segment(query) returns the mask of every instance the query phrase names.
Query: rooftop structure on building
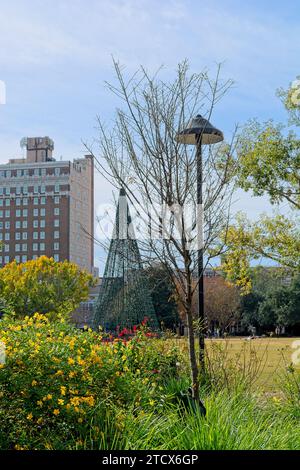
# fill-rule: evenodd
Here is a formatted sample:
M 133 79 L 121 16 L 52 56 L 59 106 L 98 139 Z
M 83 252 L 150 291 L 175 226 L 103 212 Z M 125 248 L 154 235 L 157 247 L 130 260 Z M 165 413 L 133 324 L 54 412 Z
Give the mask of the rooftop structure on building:
M 92 155 L 70 161 L 56 161 L 53 156 L 54 144 L 53 140 L 48 137 L 30 137 L 21 140 L 21 146 L 26 152 L 25 158 L 11 158 L 8 163 L 0 165 L 0 239 L 2 243 L 2 250 L 0 254 L 0 267 L 12 261 L 23 262 L 44 255 L 51 257 L 58 261 L 67 260 L 75 263 L 90 272 L 94 272 L 94 250 L 93 243 L 94 221 L 94 167 Z

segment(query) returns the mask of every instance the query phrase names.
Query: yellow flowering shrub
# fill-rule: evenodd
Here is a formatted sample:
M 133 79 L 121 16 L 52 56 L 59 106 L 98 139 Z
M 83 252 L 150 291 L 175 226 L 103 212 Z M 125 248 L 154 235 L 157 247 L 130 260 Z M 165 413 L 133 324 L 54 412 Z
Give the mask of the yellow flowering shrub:
M 89 329 L 81 332 L 63 320 L 52 322 L 44 315 L 38 313 L 15 321 L 5 317 L 0 323 L 0 341 L 5 344 L 6 362 L 0 370 L 0 449 L 46 449 L 75 448 L 80 440 L 86 443 L 86 435 L 90 440 L 88 445 L 92 448 L 99 437 L 99 430 L 106 426 L 107 414 L 112 420 L 112 426 L 118 429 L 123 428 L 117 416 L 125 416 L 128 409 L 144 409 L 161 406 L 164 399 L 161 386 L 166 378 L 175 376 L 178 353 L 175 349 L 167 348 L 163 340 L 148 337 L 141 332 L 127 342 L 117 338 L 111 341 L 104 341 L 99 334 Z

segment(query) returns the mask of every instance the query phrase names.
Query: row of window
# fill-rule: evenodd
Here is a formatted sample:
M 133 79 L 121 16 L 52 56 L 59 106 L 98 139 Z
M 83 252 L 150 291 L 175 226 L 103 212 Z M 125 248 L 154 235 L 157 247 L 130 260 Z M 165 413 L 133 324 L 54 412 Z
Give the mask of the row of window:
M 38 197 L 34 197 L 33 200 L 33 204 L 36 205 L 40 205 L 38 204 L 45 205 L 46 203 L 46 197 L 43 196 L 39 198 Z M 22 205 L 28 205 L 28 198 L 16 198 L 15 201 L 15 203 L 17 206 Z M 11 199 L 0 199 L 0 207 L 6 206 L 10 206 L 11 202 Z M 60 200 L 59 196 L 55 196 L 54 199 L 54 204 L 59 204 L 59 200 Z
M 24 194 L 24 195 L 28 194 L 28 186 L 20 186 L 14 187 L 15 191 L 12 191 L 12 188 L 8 186 L 6 187 L 2 187 L 1 185 L 0 190 L 0 195 L 9 195 L 13 193 L 17 195 Z M 33 193 L 36 194 L 45 193 L 46 191 L 46 186 L 44 185 L 34 185 L 33 188 Z M 54 186 L 54 192 L 59 192 L 60 190 L 60 184 L 56 183 Z
M 15 220 L 15 228 L 18 229 L 22 228 L 27 229 L 28 227 L 28 221 L 26 220 L 21 221 L 17 220 L 16 222 Z M 41 228 L 45 228 L 46 224 L 45 218 L 40 220 L 33 220 L 33 227 L 36 228 L 40 227 Z M 4 222 L 0 221 L 0 230 L 5 229 L 10 229 L 11 227 L 11 223 L 10 221 L 6 221 Z M 55 219 L 54 222 L 54 227 L 59 227 L 59 219 Z
M 17 169 L 15 173 L 16 177 L 29 176 L 46 176 L 46 168 L 39 168 L 29 169 L 25 168 L 27 169 Z M 0 170 L 0 178 L 11 178 L 13 175 L 12 170 Z M 61 173 L 61 168 L 56 167 L 51 173 L 48 172 L 48 176 L 50 174 L 54 174 L 55 176 L 59 176 Z
M 15 232 L 15 240 L 27 240 L 28 238 L 28 233 L 26 232 Z M 33 232 L 33 238 L 34 240 L 39 239 L 45 239 L 45 232 L 43 231 L 39 231 L 41 232 Z M 10 233 L 5 233 L 4 235 L 4 239 L 5 241 L 9 241 L 10 239 Z M 60 237 L 59 231 L 54 231 L 54 239 L 59 239 Z M 0 241 L 4 240 L 3 239 L 3 235 L 4 234 L 0 233 Z M 6 250 L 9 251 L 9 250 L 10 249 Z
M 21 244 L 17 243 L 16 245 L 15 243 L 15 252 L 26 251 L 28 250 L 28 245 L 27 243 L 23 243 Z M 32 250 L 35 251 L 45 251 L 45 243 L 41 242 L 43 243 L 33 243 L 32 246 Z M 54 251 L 58 251 L 59 249 L 59 242 L 54 242 L 53 247 Z M 4 248 L 4 252 L 9 252 L 9 245 L 5 245 Z
M 39 209 L 33 209 L 33 215 L 34 217 L 38 217 L 40 215 L 41 217 L 45 217 L 46 213 L 46 212 L 45 208 L 41 208 L 39 212 Z M 24 210 L 18 209 L 16 209 L 15 214 L 16 217 L 28 217 L 28 209 L 22 209 Z M 10 217 L 10 210 L 4 210 L 6 211 L 0 210 L 0 218 L 7 217 L 5 218 Z M 59 208 L 54 208 L 54 214 L 55 216 L 59 216 L 60 213 Z
M 9 256 L 0 256 L 0 264 L 7 264 L 14 259 L 18 263 L 22 262 L 23 263 L 27 261 L 27 255 L 17 255 L 13 258 Z M 54 260 L 58 262 L 59 260 L 59 256 L 58 254 L 54 254 L 53 256 Z M 33 255 L 32 258 L 34 260 L 38 258 L 40 256 L 36 255 Z

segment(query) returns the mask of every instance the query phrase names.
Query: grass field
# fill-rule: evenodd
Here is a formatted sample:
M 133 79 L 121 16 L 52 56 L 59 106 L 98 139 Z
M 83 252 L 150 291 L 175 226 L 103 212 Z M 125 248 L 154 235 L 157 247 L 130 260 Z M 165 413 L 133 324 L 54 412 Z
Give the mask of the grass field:
M 292 355 L 299 349 L 299 365 L 294 365 L 295 368 L 300 370 L 300 338 L 257 338 L 249 340 L 244 337 L 236 337 L 224 339 L 207 339 L 206 344 L 208 351 L 212 352 L 216 348 L 223 351 L 223 356 L 228 363 L 245 363 L 245 367 L 250 363 L 250 357 L 252 362 L 260 363 L 255 379 L 255 385 L 257 389 L 262 392 L 276 392 L 278 389 L 278 382 L 288 367 L 292 362 Z M 292 347 L 296 340 L 299 342 L 297 347 Z M 187 349 L 186 343 L 183 347 Z

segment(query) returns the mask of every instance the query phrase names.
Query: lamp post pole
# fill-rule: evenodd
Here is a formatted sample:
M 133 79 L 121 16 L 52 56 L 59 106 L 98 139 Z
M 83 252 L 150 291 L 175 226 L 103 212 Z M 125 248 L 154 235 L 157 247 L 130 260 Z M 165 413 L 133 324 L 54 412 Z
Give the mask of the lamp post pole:
M 196 138 L 196 152 L 197 174 L 197 203 L 198 219 L 197 230 L 202 232 L 197 234 L 198 238 L 197 254 L 198 288 L 198 317 L 199 339 L 199 360 L 200 370 L 204 372 L 205 366 L 204 350 L 205 346 L 204 344 L 205 338 L 205 323 L 204 300 L 204 279 L 203 246 L 203 195 L 202 191 L 203 181 L 202 158 L 202 134 L 198 134 Z
M 189 120 L 185 128 L 180 131 L 177 135 L 176 140 L 181 143 L 196 146 L 197 184 L 197 236 L 198 240 L 197 251 L 197 260 L 198 300 L 199 346 L 199 359 L 200 371 L 204 372 L 205 368 L 205 327 L 204 304 L 204 271 L 203 273 L 204 264 L 203 260 L 204 256 L 203 233 L 203 201 L 202 190 L 203 182 L 202 159 L 202 145 L 209 145 L 224 141 L 223 133 L 212 125 L 209 121 L 199 114 Z

